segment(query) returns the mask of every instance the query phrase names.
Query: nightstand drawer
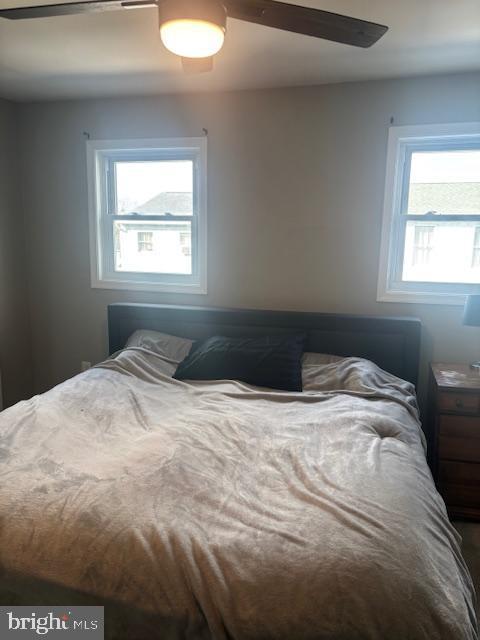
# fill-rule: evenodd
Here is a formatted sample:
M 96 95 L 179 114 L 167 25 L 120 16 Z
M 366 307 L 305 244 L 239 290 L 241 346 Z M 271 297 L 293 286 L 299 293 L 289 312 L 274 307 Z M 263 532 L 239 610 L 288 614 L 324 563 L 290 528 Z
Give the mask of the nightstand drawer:
M 480 408 L 480 396 L 473 394 L 467 394 L 451 392 L 441 392 L 438 396 L 439 412 L 468 413 L 474 414 L 479 412 Z
M 439 467 L 439 479 L 442 484 L 472 485 L 480 487 L 480 464 L 456 462 L 454 461 L 445 461 L 441 460 Z
M 480 464 L 449 462 L 441 461 L 439 468 L 439 483 L 441 493 L 446 503 L 451 507 L 468 507 L 473 509 L 480 508 Z
M 480 418 L 474 417 L 440 415 L 439 420 L 438 453 L 440 459 L 479 462 L 480 464 Z

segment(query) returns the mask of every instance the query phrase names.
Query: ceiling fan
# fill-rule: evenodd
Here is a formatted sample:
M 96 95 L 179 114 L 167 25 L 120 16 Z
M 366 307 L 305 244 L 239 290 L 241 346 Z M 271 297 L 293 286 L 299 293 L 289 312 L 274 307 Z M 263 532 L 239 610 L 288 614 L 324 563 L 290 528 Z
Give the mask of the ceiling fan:
M 301 34 L 364 48 L 370 47 L 386 33 L 388 27 L 378 24 L 326 11 L 270 0 L 83 0 L 78 2 L 6 9 L 0 10 L 0 17 L 13 20 L 51 17 L 74 14 L 154 7 L 158 9 L 161 40 L 167 49 L 181 57 L 184 70 L 191 73 L 207 71 L 213 69 L 213 57 L 222 48 L 226 31 L 227 17 Z

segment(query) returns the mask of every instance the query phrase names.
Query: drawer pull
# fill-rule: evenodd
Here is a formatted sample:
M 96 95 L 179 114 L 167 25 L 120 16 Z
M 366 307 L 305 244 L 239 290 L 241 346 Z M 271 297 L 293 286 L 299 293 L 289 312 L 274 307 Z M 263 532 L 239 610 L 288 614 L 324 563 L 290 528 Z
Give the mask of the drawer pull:
M 458 399 L 456 399 L 455 406 L 460 409 L 460 408 L 464 408 L 462 407 L 464 406 L 462 400 Z

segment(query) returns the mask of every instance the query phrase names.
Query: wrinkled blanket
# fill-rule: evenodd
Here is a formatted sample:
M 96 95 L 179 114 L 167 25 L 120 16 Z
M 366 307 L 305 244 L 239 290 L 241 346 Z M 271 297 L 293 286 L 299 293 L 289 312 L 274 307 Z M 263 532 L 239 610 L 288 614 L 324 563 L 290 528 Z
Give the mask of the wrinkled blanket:
M 301 639 L 336 640 L 474 640 L 476 633 L 471 582 L 459 550 L 459 538 L 450 523 L 427 466 L 413 387 L 364 360 L 349 358 L 304 366 L 304 393 L 277 392 L 230 381 L 190 383 L 171 379 L 176 365 L 145 349 L 128 349 L 99 366 L 0 414 L 0 574 L 28 577 L 93 595 L 100 601 L 113 601 L 155 617 L 158 635 L 138 629 L 130 638 Z

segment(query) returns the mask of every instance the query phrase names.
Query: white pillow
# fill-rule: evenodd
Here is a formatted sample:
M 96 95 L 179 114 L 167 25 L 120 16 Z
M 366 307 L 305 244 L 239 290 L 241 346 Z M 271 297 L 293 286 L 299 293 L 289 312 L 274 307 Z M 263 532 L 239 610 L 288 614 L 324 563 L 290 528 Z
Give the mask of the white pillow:
M 187 339 L 151 330 L 137 330 L 131 335 L 126 344 L 126 348 L 137 347 L 147 349 L 172 361 L 178 363 L 182 361 L 188 354 L 193 344 L 192 340 Z
M 311 352 L 305 352 L 303 356 L 302 363 L 303 366 L 310 366 L 327 365 L 341 360 L 344 358 L 337 356 L 328 354 L 324 354 Z

